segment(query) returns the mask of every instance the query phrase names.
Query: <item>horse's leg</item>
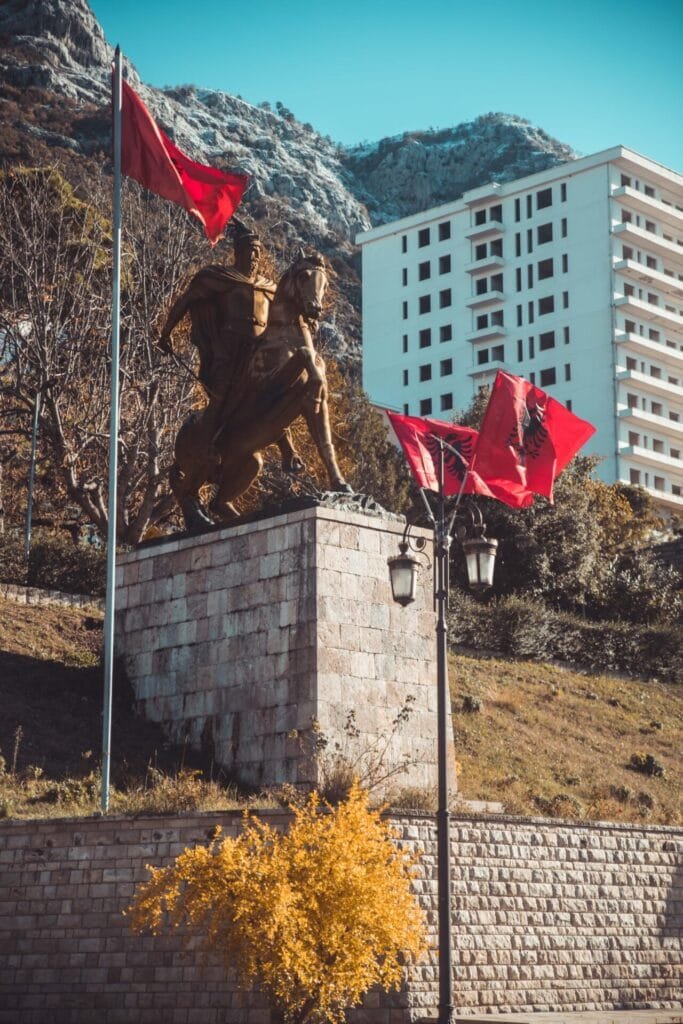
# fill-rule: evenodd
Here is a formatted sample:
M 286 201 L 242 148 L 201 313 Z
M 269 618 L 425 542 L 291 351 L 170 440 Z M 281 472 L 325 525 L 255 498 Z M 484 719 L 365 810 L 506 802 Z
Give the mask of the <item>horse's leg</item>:
M 340 492 L 353 493 L 353 489 L 345 480 L 337 464 L 335 451 L 332 441 L 328 409 L 326 387 L 322 387 L 322 393 L 311 396 L 306 400 L 302 411 L 310 432 L 327 472 L 331 490 Z
M 297 474 L 303 472 L 306 467 L 298 452 L 294 448 L 290 429 L 286 427 L 281 436 L 277 442 L 280 452 L 282 469 L 285 473 L 292 474 Z
M 209 478 L 211 470 L 211 461 L 208 456 L 209 434 L 203 418 L 193 414 L 182 425 L 176 438 L 174 450 L 174 462 L 169 471 L 169 485 L 184 516 L 186 526 L 188 530 L 202 529 L 212 524 L 212 520 L 206 515 L 199 497 L 199 489 Z
M 231 502 L 245 492 L 261 471 L 263 460 L 261 453 L 257 451 L 238 460 L 233 460 L 224 461 L 221 467 L 219 484 L 217 493 L 211 503 L 211 511 L 224 521 L 228 521 L 238 516 L 238 512 Z

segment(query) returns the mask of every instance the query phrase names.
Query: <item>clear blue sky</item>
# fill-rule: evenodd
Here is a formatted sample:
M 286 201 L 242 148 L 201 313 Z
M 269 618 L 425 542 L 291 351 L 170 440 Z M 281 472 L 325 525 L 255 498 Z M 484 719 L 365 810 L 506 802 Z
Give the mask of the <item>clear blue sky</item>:
M 408 130 L 451 126 L 492 110 L 520 114 L 585 155 L 616 144 L 626 145 L 683 173 L 683 0 L 364 0 L 333 4 L 318 0 L 262 0 L 256 3 L 217 0 L 89 0 L 111 44 L 119 43 L 146 83 L 159 86 L 191 83 L 236 94 L 253 103 L 282 101 L 300 121 L 310 121 L 317 130 L 344 144 L 376 139 Z

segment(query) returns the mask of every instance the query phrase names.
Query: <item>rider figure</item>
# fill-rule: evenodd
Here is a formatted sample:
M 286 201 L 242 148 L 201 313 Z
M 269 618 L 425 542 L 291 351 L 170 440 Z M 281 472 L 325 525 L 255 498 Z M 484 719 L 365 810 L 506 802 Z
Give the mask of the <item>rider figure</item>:
M 246 371 L 259 339 L 266 329 L 270 305 L 275 293 L 276 284 L 258 273 L 264 250 L 258 235 L 234 217 L 234 262 L 232 266 L 210 265 L 199 271 L 172 305 L 158 342 L 161 350 L 172 354 L 171 332 L 189 311 L 191 319 L 191 341 L 198 348 L 200 362 L 198 377 L 209 395 L 211 405 L 218 403 L 222 419 L 228 416 L 238 407 L 244 391 Z

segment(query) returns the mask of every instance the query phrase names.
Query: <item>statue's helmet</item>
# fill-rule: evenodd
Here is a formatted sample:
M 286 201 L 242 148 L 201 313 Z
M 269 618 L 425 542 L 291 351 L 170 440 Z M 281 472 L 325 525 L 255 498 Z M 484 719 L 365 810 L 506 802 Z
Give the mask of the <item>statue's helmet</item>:
M 248 227 L 244 222 L 233 216 L 231 223 L 233 228 L 233 244 L 235 251 L 245 245 L 254 246 L 263 250 L 263 245 L 258 234 L 255 230 Z

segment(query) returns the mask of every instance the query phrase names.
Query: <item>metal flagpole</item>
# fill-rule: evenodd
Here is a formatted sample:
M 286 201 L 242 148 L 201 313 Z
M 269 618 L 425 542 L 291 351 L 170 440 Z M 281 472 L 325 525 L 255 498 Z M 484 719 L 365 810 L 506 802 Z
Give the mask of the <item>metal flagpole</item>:
M 121 244 L 121 108 L 122 98 L 120 49 L 117 45 L 115 53 L 112 99 L 113 115 L 113 146 L 114 168 L 113 203 L 113 269 L 111 355 L 111 390 L 108 503 L 107 570 L 104 637 L 104 691 L 103 714 L 101 806 L 104 813 L 108 812 L 109 800 L 111 749 L 111 728 L 115 611 L 115 589 L 118 438 L 119 430 L 119 346 L 120 324 L 120 266 Z
M 27 506 L 25 536 L 25 558 L 28 574 L 28 564 L 30 552 L 33 498 L 34 490 L 37 437 L 42 393 L 40 387 L 36 392 L 35 396 L 32 435 L 32 439 Z

